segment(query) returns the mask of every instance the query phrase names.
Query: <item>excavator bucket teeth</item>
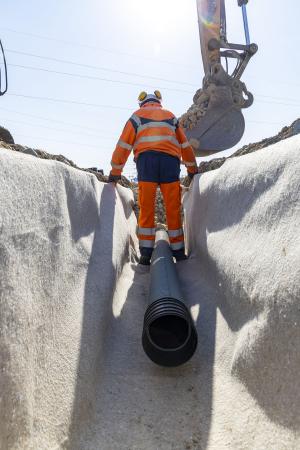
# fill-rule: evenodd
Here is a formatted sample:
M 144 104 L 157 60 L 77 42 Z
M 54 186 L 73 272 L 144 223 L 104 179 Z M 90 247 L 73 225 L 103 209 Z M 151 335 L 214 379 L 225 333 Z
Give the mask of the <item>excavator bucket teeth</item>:
M 206 113 L 191 130 L 186 129 L 186 134 L 193 146 L 196 156 L 205 156 L 231 148 L 239 142 L 243 135 L 245 128 L 245 123 L 243 115 L 239 109 L 225 107 L 217 106 L 219 107 L 209 109 Z

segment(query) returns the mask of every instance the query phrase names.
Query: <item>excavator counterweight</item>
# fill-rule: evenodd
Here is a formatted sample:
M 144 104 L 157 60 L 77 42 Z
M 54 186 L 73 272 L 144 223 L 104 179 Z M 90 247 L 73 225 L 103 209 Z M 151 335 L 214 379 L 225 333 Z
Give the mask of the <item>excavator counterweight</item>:
M 257 45 L 250 43 L 246 6 L 247 0 L 238 0 L 238 5 L 242 8 L 246 42 L 246 45 L 229 43 L 227 39 L 226 21 L 225 0 L 197 0 L 198 19 L 202 57 L 205 76 L 201 88 L 196 93 L 193 100 L 193 104 L 180 120 L 191 143 L 194 148 L 196 156 L 204 156 L 228 149 L 232 147 L 239 142 L 243 135 L 245 127 L 245 122 L 241 110 L 252 105 L 254 98 L 240 79 L 250 59 L 257 52 Z M 229 75 L 228 64 L 228 59 L 234 59 L 236 63 L 235 69 Z M 221 63 L 225 60 L 225 69 Z

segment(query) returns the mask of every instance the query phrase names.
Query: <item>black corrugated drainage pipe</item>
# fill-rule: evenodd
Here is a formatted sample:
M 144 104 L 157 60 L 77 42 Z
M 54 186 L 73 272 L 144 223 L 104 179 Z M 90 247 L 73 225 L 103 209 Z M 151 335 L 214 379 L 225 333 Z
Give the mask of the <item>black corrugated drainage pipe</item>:
M 168 240 L 168 234 L 164 231 L 158 231 L 156 235 L 156 245 L 151 259 L 150 278 L 149 304 L 144 317 L 144 324 L 142 338 L 142 344 L 145 352 L 150 359 L 158 365 L 171 367 L 183 364 L 189 360 L 193 355 L 197 346 L 197 334 L 192 317 L 188 309 L 185 305 L 180 288 L 175 265 Z

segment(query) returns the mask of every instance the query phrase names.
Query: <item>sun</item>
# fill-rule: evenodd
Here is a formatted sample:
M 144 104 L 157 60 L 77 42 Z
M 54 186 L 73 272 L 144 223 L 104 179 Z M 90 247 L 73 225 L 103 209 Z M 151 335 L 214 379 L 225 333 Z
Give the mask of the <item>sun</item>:
M 118 15 L 124 26 L 125 32 L 124 37 L 127 33 L 136 44 L 134 48 L 145 53 L 149 56 L 159 58 L 164 54 L 168 60 L 168 54 L 173 55 L 174 51 L 183 40 L 187 40 L 191 32 L 191 27 L 197 22 L 196 17 L 196 0 L 116 0 L 116 5 L 118 5 Z

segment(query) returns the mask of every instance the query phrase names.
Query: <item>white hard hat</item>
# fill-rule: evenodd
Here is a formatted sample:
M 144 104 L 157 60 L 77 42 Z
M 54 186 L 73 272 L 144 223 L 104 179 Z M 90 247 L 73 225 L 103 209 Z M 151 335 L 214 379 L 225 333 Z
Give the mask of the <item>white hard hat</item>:
M 140 94 L 138 98 L 139 104 L 141 106 L 146 103 L 152 101 L 156 102 L 161 103 L 162 97 L 160 91 L 156 90 L 155 89 L 154 94 L 149 94 L 143 90 Z

